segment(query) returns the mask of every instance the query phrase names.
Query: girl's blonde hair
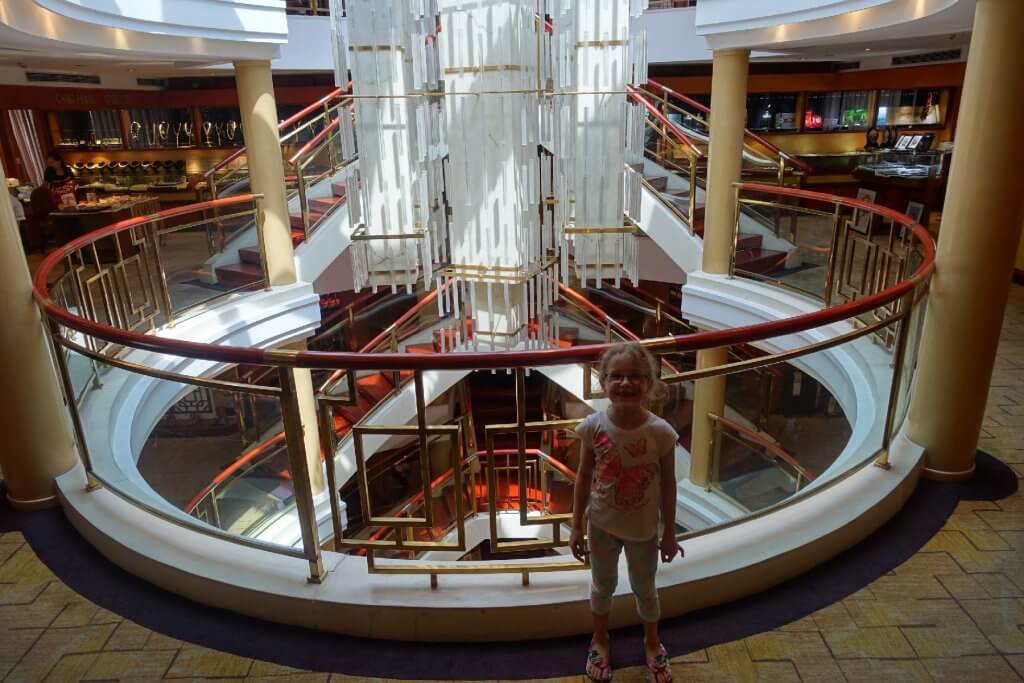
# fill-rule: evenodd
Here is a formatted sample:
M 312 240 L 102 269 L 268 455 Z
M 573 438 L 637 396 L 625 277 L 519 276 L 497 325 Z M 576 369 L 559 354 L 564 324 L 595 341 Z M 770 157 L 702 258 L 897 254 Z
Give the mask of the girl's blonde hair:
M 651 387 L 647 399 L 652 411 L 656 412 L 667 395 L 666 385 L 660 380 L 659 365 L 655 356 L 647 349 L 639 343 L 621 343 L 611 347 L 602 354 L 598 366 L 598 372 L 602 385 L 605 380 L 612 360 L 621 356 L 625 356 L 637 362 L 647 370 L 651 383 Z

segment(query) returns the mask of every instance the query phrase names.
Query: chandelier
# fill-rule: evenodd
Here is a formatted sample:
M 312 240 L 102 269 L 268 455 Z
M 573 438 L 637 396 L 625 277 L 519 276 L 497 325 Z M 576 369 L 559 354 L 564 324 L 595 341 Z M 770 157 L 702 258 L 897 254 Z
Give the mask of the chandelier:
M 353 155 L 358 141 L 359 163 L 346 170 L 352 234 L 351 257 L 356 288 L 405 287 L 410 293 L 421 277 L 428 288 L 441 287 L 440 314 L 450 315 L 455 348 L 533 348 L 558 339 L 557 317 L 549 314 L 559 282 L 569 283 L 573 275 L 582 283 L 638 278 L 638 248 L 635 224 L 640 212 L 641 175 L 628 167 L 643 160 L 644 112 L 627 102 L 626 87 L 646 81 L 646 42 L 643 33 L 631 33 L 631 22 L 645 10 L 648 0 L 350 0 L 334 0 L 332 8 L 337 82 L 353 81 L 354 117 L 342 117 L 342 153 Z

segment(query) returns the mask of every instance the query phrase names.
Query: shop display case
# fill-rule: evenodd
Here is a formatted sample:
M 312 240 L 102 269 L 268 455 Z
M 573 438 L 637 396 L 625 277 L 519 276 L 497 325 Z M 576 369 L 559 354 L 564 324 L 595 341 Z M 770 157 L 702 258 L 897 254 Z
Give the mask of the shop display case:
M 78 185 L 77 190 L 79 195 L 89 192 L 106 193 L 183 191 L 188 189 L 188 180 L 185 160 L 147 161 L 79 161 L 71 164 L 71 169 Z
M 118 112 L 114 110 L 89 110 L 87 111 L 63 111 L 55 113 L 55 126 L 56 146 L 60 149 L 113 149 L 122 148 L 124 144 Z
M 190 108 L 178 108 L 176 109 L 132 109 L 127 111 L 128 148 L 133 149 L 180 148 L 194 147 L 198 142 L 193 118 Z
M 242 127 L 240 110 L 236 107 L 211 107 L 199 109 L 202 122 L 200 131 L 197 131 L 197 144 L 204 147 L 233 147 L 244 146 L 244 139 Z

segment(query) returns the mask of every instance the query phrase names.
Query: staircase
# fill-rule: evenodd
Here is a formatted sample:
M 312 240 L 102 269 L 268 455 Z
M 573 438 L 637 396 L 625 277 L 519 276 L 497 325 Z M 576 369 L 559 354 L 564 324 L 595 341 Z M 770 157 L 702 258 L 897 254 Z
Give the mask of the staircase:
M 215 267 L 214 272 L 219 283 L 227 289 L 242 289 L 262 282 L 263 278 L 260 251 L 258 247 L 245 247 L 237 250 L 240 262 Z M 344 204 L 347 198 L 346 186 L 341 183 L 330 183 L 331 196 L 309 200 L 309 221 L 311 232 L 327 216 Z M 292 243 L 296 247 L 304 241 L 305 233 L 302 214 L 299 209 L 290 213 L 290 220 Z
M 737 239 L 735 257 L 735 268 L 757 274 L 767 275 L 785 266 L 787 256 L 787 251 L 764 248 L 764 235 L 748 232 L 743 232 L 744 222 L 741 218 L 740 227 L 741 231 Z M 694 234 L 703 237 L 704 229 L 705 207 L 703 203 L 696 203 L 693 217 L 689 217 L 689 189 L 669 189 L 669 176 L 663 174 L 645 174 L 644 179 L 648 185 L 659 193 L 661 197 L 679 211 L 692 226 Z M 632 167 L 643 172 L 642 165 L 636 164 Z

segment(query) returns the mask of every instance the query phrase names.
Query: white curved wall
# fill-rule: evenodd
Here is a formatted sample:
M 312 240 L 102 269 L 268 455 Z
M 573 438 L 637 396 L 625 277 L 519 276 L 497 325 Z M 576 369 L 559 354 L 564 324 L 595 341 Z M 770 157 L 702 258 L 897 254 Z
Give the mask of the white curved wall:
M 750 0 L 703 0 L 697 7 L 696 32 L 704 37 L 713 49 L 734 48 L 758 48 L 778 50 L 836 43 L 858 43 L 954 33 L 971 29 L 975 0 L 775 0 L 769 3 Z
M 170 60 L 177 63 L 221 61 L 243 59 L 271 59 L 277 56 L 281 45 L 287 40 L 287 21 L 282 0 L 18 0 L 14 2 L 0 2 L 0 42 L 5 48 L 76 60 L 103 58 Z
M 82 22 L 123 29 L 192 38 L 205 38 L 280 43 L 286 39 L 287 29 L 284 0 L 143 0 L 32 0 L 40 7 L 53 13 Z

